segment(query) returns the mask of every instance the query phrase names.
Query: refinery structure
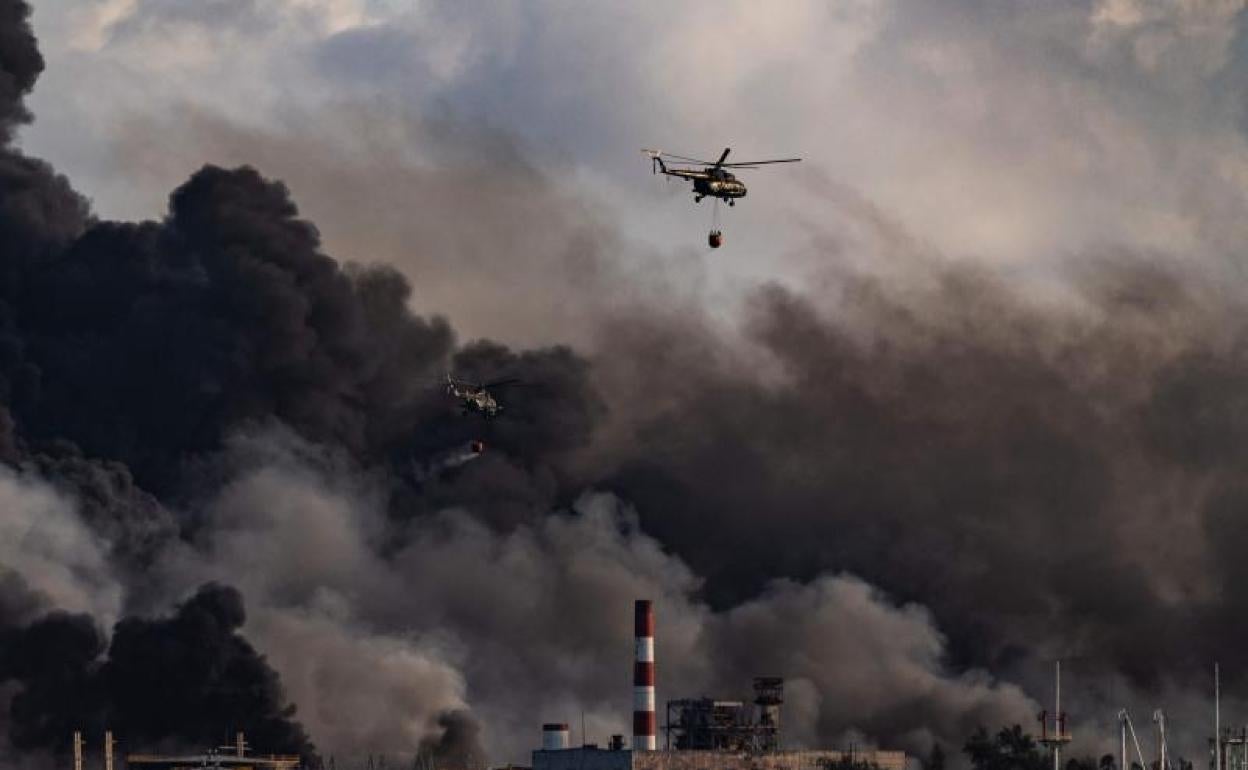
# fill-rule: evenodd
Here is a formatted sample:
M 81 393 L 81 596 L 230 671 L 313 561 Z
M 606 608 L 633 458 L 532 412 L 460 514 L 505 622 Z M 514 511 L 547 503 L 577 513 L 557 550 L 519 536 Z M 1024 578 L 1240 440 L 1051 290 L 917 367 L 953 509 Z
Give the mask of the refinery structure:
M 584 742 L 574 747 L 568 722 L 542 724 L 540 747 L 532 751 L 531 767 L 507 765 L 504 770 L 907 770 L 908 758 L 904 751 L 876 749 L 796 749 L 784 747 L 782 728 L 784 679 L 773 676 L 755 676 L 752 699 L 733 700 L 704 697 L 667 699 L 661 726 L 657 711 L 654 608 L 649 600 L 636 600 L 634 609 L 635 627 L 632 736 L 613 735 L 605 746 Z M 124 757 L 124 770 L 301 770 L 301 757 L 293 755 L 263 755 L 251 752 L 242 732 L 237 732 L 233 743 L 193 755 L 127 753 Z M 1117 769 L 1182 770 L 1194 764 L 1175 759 L 1169 751 L 1165 712 L 1159 708 L 1152 715 L 1155 731 L 1155 756 L 1147 756 L 1128 710 L 1118 711 L 1119 730 L 1117 752 Z M 1209 770 L 1248 770 L 1248 726 L 1224 729 L 1221 722 L 1219 668 L 1214 664 L 1214 735 L 1209 741 Z M 1039 712 L 1040 733 L 1036 742 L 1046 749 L 1054 770 L 1063 770 L 1063 751 L 1072 740 L 1061 698 L 1061 663 L 1056 661 L 1053 710 Z M 84 740 L 81 732 L 73 732 L 73 770 L 84 770 Z M 111 731 L 103 733 L 104 770 L 114 770 L 115 742 Z M 434 770 L 433 760 L 418 754 L 412 770 Z M 482 770 L 476 767 L 451 764 L 436 770 Z M 371 755 L 366 768 L 374 769 Z
M 543 724 L 540 748 L 533 751 L 531 768 L 508 766 L 506 770 L 906 770 L 905 752 L 873 749 L 827 750 L 787 749 L 782 745 L 781 712 L 784 701 L 784 679 L 764 675 L 753 679 L 753 698 L 746 700 L 727 700 L 704 697 L 672 699 L 665 702 L 661 748 L 656 704 L 655 617 L 651 600 L 635 601 L 635 651 L 633 663 L 633 727 L 631 739 L 615 734 L 605 746 L 586 743 L 573 747 L 568 722 Z M 196 754 L 128 754 L 124 756 L 124 770 L 300 770 L 301 757 L 290 755 L 264 755 L 252 752 L 242 732 L 236 733 L 234 743 Z M 73 734 L 73 770 L 84 770 L 84 743 L 81 731 Z M 114 740 L 111 731 L 104 734 L 104 770 L 114 770 Z M 480 770 L 461 766 L 447 766 L 439 770 Z M 1230 762 L 1223 770 L 1248 770 Z M 413 767 L 432 767 L 418 762 Z
M 623 735 L 612 736 L 605 748 L 590 743 L 572 747 L 568 722 L 543 724 L 541 747 L 532 752 L 532 770 L 820 770 L 846 766 L 878 768 L 882 770 L 904 770 L 907 756 L 901 751 L 873 750 L 790 750 L 782 747 L 781 710 L 785 697 L 782 677 L 755 677 L 753 700 L 723 700 L 704 697 L 667 700 L 665 704 L 662 749 L 659 745 L 656 702 L 655 625 L 653 606 L 649 600 L 635 601 L 635 645 L 633 699 L 633 733 L 627 746 Z

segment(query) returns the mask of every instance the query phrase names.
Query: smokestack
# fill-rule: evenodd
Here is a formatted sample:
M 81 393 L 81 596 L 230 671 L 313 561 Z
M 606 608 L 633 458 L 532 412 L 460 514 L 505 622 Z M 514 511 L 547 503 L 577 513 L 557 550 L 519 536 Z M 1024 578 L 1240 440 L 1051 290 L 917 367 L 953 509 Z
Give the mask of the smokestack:
M 634 723 L 632 747 L 634 751 L 652 751 L 656 749 L 655 675 L 654 662 L 654 637 L 655 623 L 651 600 L 635 600 L 635 626 L 636 648 L 634 678 Z
M 111 730 L 106 730 L 104 739 L 105 757 L 105 770 L 114 770 L 114 751 L 115 741 Z
M 74 770 L 83 770 L 83 752 L 84 744 L 81 731 L 73 731 L 73 748 Z
M 542 730 L 542 750 L 565 750 L 569 748 L 570 742 L 570 736 L 569 725 L 565 723 L 548 723 L 543 725 Z

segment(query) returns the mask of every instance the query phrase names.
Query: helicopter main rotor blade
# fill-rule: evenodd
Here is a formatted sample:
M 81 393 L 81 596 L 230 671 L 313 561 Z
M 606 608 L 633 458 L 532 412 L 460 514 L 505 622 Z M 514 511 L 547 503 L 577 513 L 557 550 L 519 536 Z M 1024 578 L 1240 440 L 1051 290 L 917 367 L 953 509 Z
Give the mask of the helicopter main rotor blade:
M 718 160 L 715 162 L 714 166 L 718 168 L 723 166 L 725 161 L 731 150 L 731 148 L 725 148 L 722 153 Z
M 703 165 L 712 165 L 714 162 L 668 153 L 661 153 L 664 158 L 673 159 L 689 163 Z
M 771 164 L 801 162 L 802 158 L 790 158 L 786 159 L 776 159 L 757 161 L 740 162 L 728 164 L 722 164 L 723 167 L 734 168 L 740 168 Z

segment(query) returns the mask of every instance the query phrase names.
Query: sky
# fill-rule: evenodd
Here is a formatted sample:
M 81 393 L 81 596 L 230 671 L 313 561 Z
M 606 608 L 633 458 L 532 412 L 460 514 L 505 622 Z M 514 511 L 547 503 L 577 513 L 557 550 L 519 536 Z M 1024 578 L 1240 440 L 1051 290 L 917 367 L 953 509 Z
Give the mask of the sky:
M 30 103 L 39 119 L 22 133 L 22 146 L 55 162 L 106 216 L 134 219 L 160 216 L 168 189 L 202 162 L 253 163 L 287 182 L 333 253 L 357 261 L 395 263 L 413 279 L 417 299 L 450 315 L 469 332 L 515 341 L 525 324 L 481 305 L 515 304 L 541 315 L 519 272 L 558 272 L 558 264 L 518 262 L 507 270 L 471 256 L 496 239 L 514 239 L 538 251 L 576 250 L 579 227 L 609 228 L 621 240 L 597 259 L 631 286 L 658 283 L 714 308 L 733 308 L 744 287 L 771 280 L 801 285 L 822 267 L 803 256 L 813 228 L 829 218 L 829 190 L 882 211 L 894 225 L 945 256 L 1003 265 L 1042 285 L 1053 265 L 1099 249 L 1138 248 L 1205 267 L 1233 270 L 1245 155 L 1236 2 L 906 2 L 606 4 L 588 8 L 543 2 L 490 5 L 352 0 L 50 2 L 40 3 L 33 20 L 50 67 Z M 649 178 L 642 146 L 702 157 L 730 145 L 740 158 L 802 155 L 804 165 L 749 172 L 751 196 L 721 218 L 732 248 L 712 253 L 704 246 L 712 204 L 695 205 L 681 185 Z M 521 163 L 540 178 L 548 200 L 506 186 L 492 168 Z M 482 299 L 461 297 L 442 264 L 445 251 L 476 275 Z M 448 210 L 404 203 L 412 185 L 447 188 Z M 392 200 L 358 194 L 351 181 L 380 167 Z
M 91 613 L 105 643 L 115 620 L 217 613 L 226 641 L 237 627 L 273 668 L 313 743 L 345 757 L 459 740 L 459 714 L 470 713 L 478 749 L 496 761 L 524 761 L 538 721 L 573 721 L 583 711 L 595 736 L 623 729 L 622 688 L 603 671 L 628 648 L 628 602 L 643 593 L 659 602 L 661 685 L 677 693 L 744 687 L 750 664 L 786 672 L 794 743 L 885 742 L 922 757 L 936 743 L 953 750 L 974 725 L 1028 722 L 1047 697 L 1052 659 L 1070 657 L 1081 752 L 1112 750 L 1116 709 L 1128 701 L 1140 719 L 1164 699 L 1188 756 L 1201 756 L 1209 659 L 1242 648 L 1242 475 L 1248 462 L 1248 328 L 1243 324 L 1248 41 L 1244 3 L 1225 0 L 845 0 L 841 2 L 460 3 L 382 0 L 40 0 L 30 19 L 47 66 L 25 102 L 34 120 L 17 128 L 16 149 L 46 161 L 88 200 L 97 228 L 71 214 L 49 250 L 60 269 L 32 281 L 12 348 L 29 356 L 43 400 L 22 401 L 22 376 L 4 369 L 2 437 L 17 436 L 13 474 L 0 474 L 13 532 L 38 533 L 37 548 L 3 550 L 4 562 L 40 599 L 0 600 L 0 630 L 41 609 Z M 544 377 L 558 395 L 519 396 L 543 419 L 498 429 L 500 452 L 475 459 L 438 442 L 465 433 L 431 412 L 427 383 L 449 364 Z M 742 172 L 751 193 L 729 210 L 651 173 L 643 146 L 705 158 L 731 146 L 734 159 L 801 156 L 803 163 Z M 210 581 L 232 584 L 249 610 L 240 623 L 228 592 L 194 593 Z M 1232 711 L 1247 679 L 1224 657 Z M 71 297 L 82 310 L 64 320 L 40 307 Z M 727 236 L 722 250 L 705 245 L 715 215 Z M 263 177 L 200 168 L 253 166 Z M 159 222 L 131 232 L 108 220 Z

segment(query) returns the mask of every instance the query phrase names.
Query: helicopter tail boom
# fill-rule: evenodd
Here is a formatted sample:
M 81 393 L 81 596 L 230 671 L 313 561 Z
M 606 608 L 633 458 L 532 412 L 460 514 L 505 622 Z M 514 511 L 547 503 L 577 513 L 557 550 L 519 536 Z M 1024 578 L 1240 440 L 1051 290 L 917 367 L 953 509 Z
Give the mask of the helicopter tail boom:
M 652 159 L 652 173 L 656 173 L 660 171 L 665 174 L 668 174 L 668 170 L 662 156 L 664 153 L 660 150 L 644 148 L 641 151 Z

